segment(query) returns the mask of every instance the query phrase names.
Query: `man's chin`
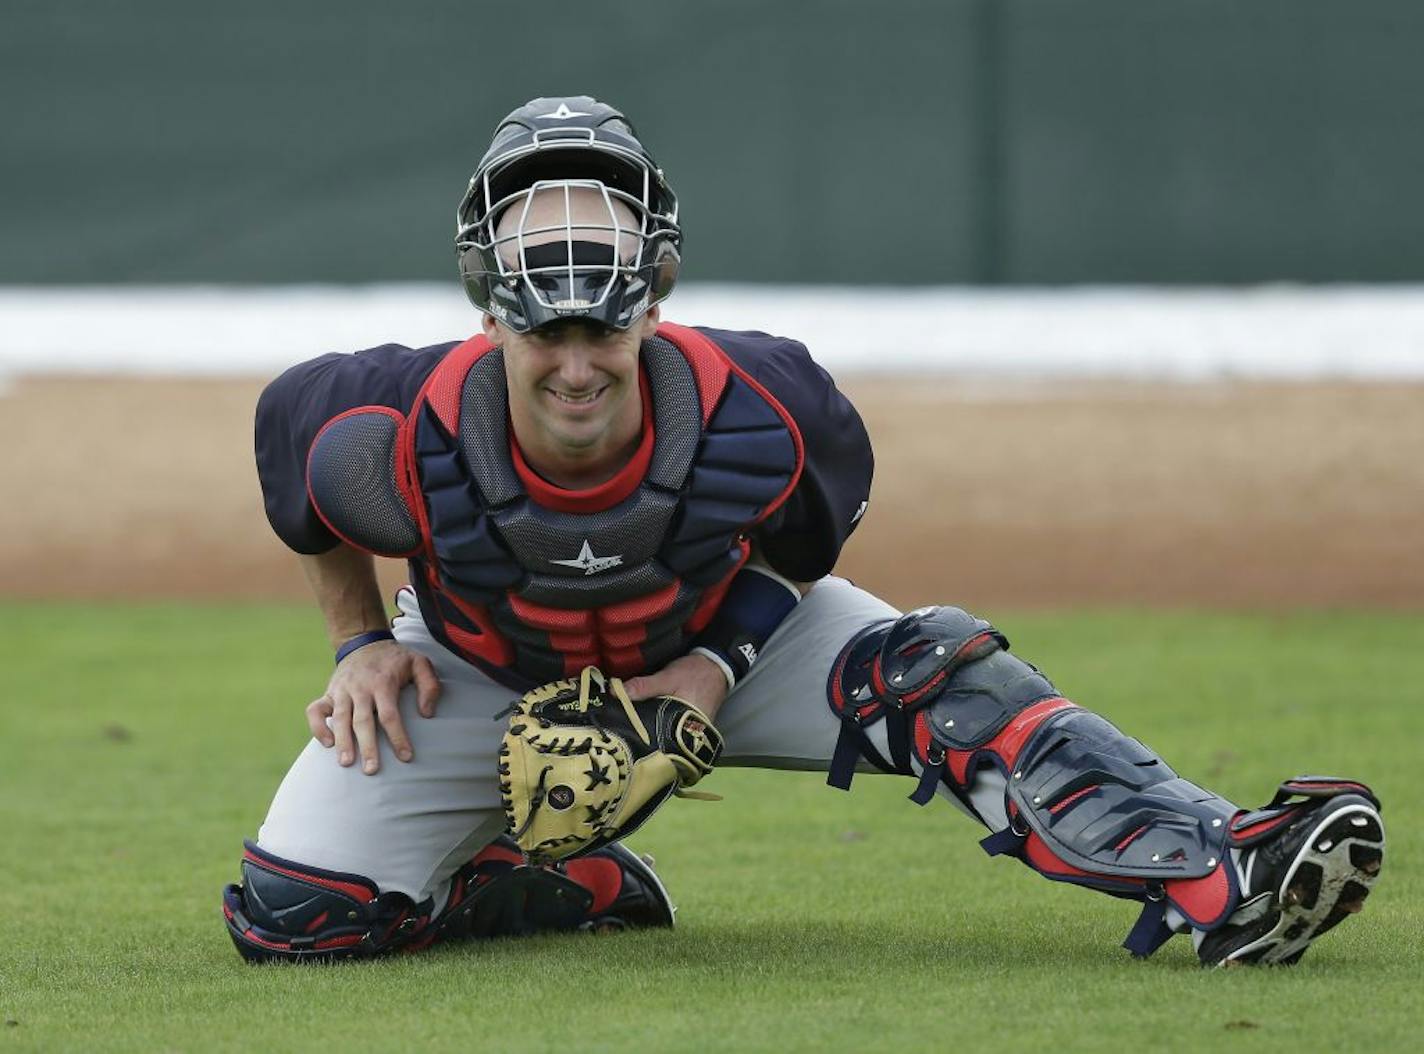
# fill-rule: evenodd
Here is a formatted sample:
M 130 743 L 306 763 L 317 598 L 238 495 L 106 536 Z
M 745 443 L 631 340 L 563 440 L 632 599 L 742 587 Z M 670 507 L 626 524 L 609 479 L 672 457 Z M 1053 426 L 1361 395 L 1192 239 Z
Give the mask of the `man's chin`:
M 607 431 L 607 426 L 603 422 L 581 421 L 572 426 L 563 422 L 552 422 L 549 431 L 559 449 L 572 455 L 578 456 L 596 448 Z

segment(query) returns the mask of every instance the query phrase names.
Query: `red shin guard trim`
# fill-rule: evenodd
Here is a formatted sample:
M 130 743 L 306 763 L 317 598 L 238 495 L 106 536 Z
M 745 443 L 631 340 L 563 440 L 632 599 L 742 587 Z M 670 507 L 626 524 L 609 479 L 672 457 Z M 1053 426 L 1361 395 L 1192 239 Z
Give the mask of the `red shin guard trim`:
M 958 648 L 950 665 L 936 673 L 922 686 L 907 694 L 898 697 L 900 709 L 912 709 L 923 700 L 939 689 L 942 683 L 956 667 L 960 656 L 973 652 L 994 636 L 991 632 L 986 631 L 973 637 Z M 878 693 L 886 694 L 885 682 L 880 671 L 881 656 L 877 655 L 872 666 L 872 679 Z M 922 644 L 905 650 L 901 654 L 910 656 L 926 645 Z M 894 693 L 888 693 L 890 699 L 898 698 Z
M 967 784 L 971 759 L 982 750 L 1000 757 L 1006 769 L 1011 769 L 1028 738 L 1048 717 L 1067 709 L 1076 708 L 1076 704 L 1062 697 L 1050 697 L 1033 704 L 1013 717 L 1007 725 L 991 740 L 981 747 L 970 750 L 948 750 L 946 754 L 949 771 L 958 786 L 963 787 Z
M 373 901 L 376 895 L 371 889 L 354 883 L 344 882 L 281 866 L 247 849 L 244 853 L 244 859 L 261 868 L 309 883 L 340 892 L 364 904 Z
M 389 942 L 392 938 L 399 930 L 402 925 L 410 916 L 410 909 L 406 907 L 397 917 L 387 929 L 382 938 L 382 944 Z
M 916 757 L 924 764 L 928 764 L 928 752 L 932 739 L 928 724 L 926 711 L 922 710 L 915 715 L 912 728 L 913 732 L 913 746 Z M 866 708 L 862 708 L 861 717 L 870 716 L 864 712 Z M 868 708 L 874 713 L 874 703 Z M 961 785 L 965 781 L 959 780 Z
M 1030 832 L 1024 842 L 1025 859 L 1036 870 L 1046 875 L 1061 877 L 1092 877 L 1089 873 L 1064 862 L 1052 853 L 1037 833 Z
M 1030 832 L 1024 842 L 1024 859 L 1035 870 L 1049 878 L 1070 881 L 1080 881 L 1084 884 L 1123 890 L 1135 890 L 1145 887 L 1145 880 L 1131 877 L 1103 875 L 1082 870 L 1058 858 L 1036 832 Z
M 1226 870 L 1230 863 L 1224 860 L 1213 872 L 1200 878 L 1167 880 L 1164 885 L 1170 903 L 1195 926 L 1202 928 L 1210 928 L 1219 924 L 1234 906 L 1231 886 Z
M 1087 795 L 1098 789 L 1099 785 L 1090 785 L 1079 790 L 1050 806 L 1049 811 L 1052 815 L 1057 815 Z
M 314 945 L 315 950 L 326 950 L 334 948 L 354 946 L 361 943 L 365 938 L 360 935 L 351 935 L 347 936 L 333 938 L 323 941 L 317 941 Z
M 1130 833 L 1113 848 L 1116 853 L 1121 854 L 1131 843 L 1148 830 L 1148 826 L 1144 824 L 1140 826 Z
M 314 942 L 310 949 L 314 951 L 320 951 L 343 947 L 347 947 L 361 943 L 365 939 L 363 935 L 353 934 Z M 277 942 L 268 940 L 257 934 L 254 929 L 250 928 L 243 932 L 243 938 L 258 946 L 282 952 L 289 952 L 293 950 L 289 942 Z
M 249 928 L 242 933 L 244 938 L 249 941 L 262 947 L 277 950 L 286 951 L 290 950 L 289 944 L 270 941 L 265 939 L 256 933 L 253 928 Z
M 442 912 L 448 912 L 464 902 L 468 888 L 465 877 L 458 874 L 452 881 L 452 887 Z M 486 877 L 483 881 L 489 881 Z
M 1295 816 L 1296 810 L 1290 809 L 1277 816 L 1263 820 L 1244 828 L 1237 829 L 1233 828 L 1230 834 L 1234 843 L 1241 843 L 1257 839 L 1274 828 L 1287 822 Z
M 947 671 L 941 671 L 936 674 L 923 686 L 900 699 L 901 709 L 913 708 L 915 704 L 938 689 L 947 676 Z M 879 657 L 877 657 L 875 665 L 879 666 Z M 883 683 L 883 678 L 876 678 Z
M 516 865 L 525 864 L 527 860 L 523 853 L 496 843 L 491 843 L 474 856 L 471 863 L 477 867 L 481 864 L 493 861 L 505 862 Z
M 877 696 L 883 698 L 888 692 L 881 671 L 878 655 L 872 662 L 870 669 L 871 687 Z
M 1320 790 L 1330 790 L 1334 794 L 1359 793 L 1373 798 L 1373 792 L 1364 784 L 1351 780 L 1309 779 L 1291 779 L 1283 782 L 1280 788 L 1311 797 L 1319 796 Z
M 589 910 L 591 915 L 605 910 L 615 901 L 622 887 L 622 871 L 618 864 L 609 859 L 597 857 L 586 857 L 569 861 L 565 866 L 565 872 L 570 879 L 587 889 L 593 894 L 593 902 Z

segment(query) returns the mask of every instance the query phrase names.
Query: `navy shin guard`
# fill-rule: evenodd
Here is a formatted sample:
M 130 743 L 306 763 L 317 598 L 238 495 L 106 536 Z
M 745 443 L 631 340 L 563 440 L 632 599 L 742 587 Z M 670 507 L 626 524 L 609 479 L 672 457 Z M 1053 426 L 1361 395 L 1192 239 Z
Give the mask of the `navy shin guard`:
M 513 843 L 501 837 L 453 874 L 445 901 L 436 912 L 431 898 L 418 904 L 402 893 L 382 893 L 368 877 L 310 867 L 275 856 L 246 842 L 241 882 L 224 889 L 223 909 L 228 931 L 241 956 L 250 961 L 325 961 L 423 949 L 442 940 L 515 936 L 581 928 L 601 931 L 631 927 L 672 926 L 675 908 L 651 865 L 618 842 L 558 867 L 533 867 Z
M 988 623 L 955 608 L 926 608 L 863 631 L 846 646 L 834 667 L 828 689 L 831 707 L 844 724 L 828 783 L 847 788 L 860 756 L 885 771 L 920 776 L 912 800 L 924 805 L 943 785 L 993 831 L 982 843 L 990 855 L 1013 855 L 1052 880 L 1071 882 L 1143 902 L 1144 909 L 1126 944 L 1136 954 L 1147 955 L 1172 934 L 1165 923 L 1169 906 L 1193 927 L 1220 926 L 1239 901 L 1236 875 L 1228 859 L 1228 825 L 1239 810 L 1230 803 L 1181 778 L 1151 751 L 1101 718 L 1064 699 L 1034 666 L 1008 653 L 1008 640 Z M 996 772 L 1005 792 L 993 810 L 975 806 L 974 787 L 986 771 Z M 886 758 L 872 747 L 864 730 L 884 720 L 892 757 Z

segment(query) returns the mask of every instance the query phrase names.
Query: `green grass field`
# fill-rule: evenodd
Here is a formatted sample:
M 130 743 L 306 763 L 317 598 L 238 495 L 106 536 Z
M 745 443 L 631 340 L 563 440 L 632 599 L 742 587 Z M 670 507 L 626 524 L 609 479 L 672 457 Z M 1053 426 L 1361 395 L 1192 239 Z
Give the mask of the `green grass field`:
M 977 828 L 941 802 L 922 810 L 905 801 L 907 781 L 863 776 L 847 796 L 812 775 L 728 770 L 711 778 L 723 804 L 673 802 L 632 843 L 653 854 L 681 909 L 677 931 L 471 943 L 389 961 L 324 968 L 249 968 L 237 958 L 222 928 L 217 898 L 303 735 L 302 707 L 322 686 L 330 664 L 314 612 L 294 607 L 0 605 L 5 625 L 0 742 L 0 1051 L 15 1050 L 775 1050 L 903 1051 L 1007 1046 L 1016 1050 L 1392 1050 L 1410 1046 L 1424 1020 L 1424 860 L 1421 855 L 1424 615 L 1233 616 L 1139 613 L 994 616 L 1020 652 L 1045 668 L 1063 691 L 1159 749 L 1179 771 L 1248 806 L 1266 800 L 1280 778 L 1308 770 L 1364 777 L 1383 796 L 1390 840 L 1384 877 L 1366 912 L 1317 945 L 1295 970 L 1200 971 L 1184 938 L 1142 964 L 1118 948 L 1135 906 L 1040 879 L 1015 862 L 984 857 Z

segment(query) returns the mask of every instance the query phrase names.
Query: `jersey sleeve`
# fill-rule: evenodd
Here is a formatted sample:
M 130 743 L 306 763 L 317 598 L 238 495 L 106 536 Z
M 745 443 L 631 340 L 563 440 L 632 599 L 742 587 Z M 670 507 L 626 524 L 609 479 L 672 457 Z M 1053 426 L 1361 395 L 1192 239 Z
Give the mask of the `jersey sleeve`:
M 455 342 L 414 350 L 394 343 L 350 354 L 330 354 L 293 366 L 270 383 L 259 398 L 255 419 L 255 455 L 267 518 L 278 537 L 290 548 L 301 554 L 319 554 L 336 546 L 339 540 L 319 519 L 308 498 L 306 483 L 306 459 L 313 439 L 325 423 L 342 412 L 361 406 L 383 405 L 406 413 L 424 381 Z
M 757 542 L 771 567 L 785 577 L 805 583 L 830 574 L 847 539 L 857 526 L 868 502 L 873 474 L 873 457 L 869 436 L 858 413 L 827 372 L 814 362 L 805 346 L 797 341 L 760 334 L 704 330 L 740 367 L 748 372 L 784 406 L 796 423 L 803 442 L 804 466 L 799 482 L 785 504 L 757 532 Z

